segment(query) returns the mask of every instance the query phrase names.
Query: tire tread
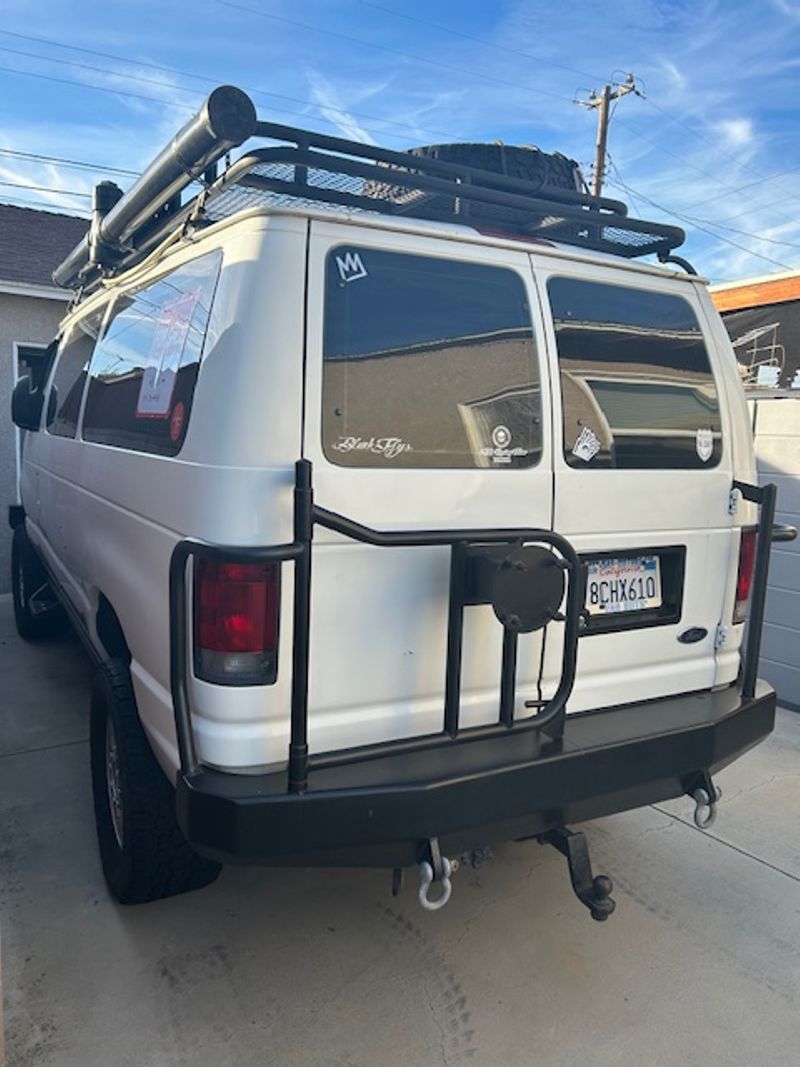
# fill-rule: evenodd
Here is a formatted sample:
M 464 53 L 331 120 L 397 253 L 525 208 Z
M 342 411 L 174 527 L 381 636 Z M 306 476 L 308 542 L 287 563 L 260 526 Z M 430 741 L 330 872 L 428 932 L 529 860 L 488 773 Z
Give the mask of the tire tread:
M 148 902 L 204 887 L 215 880 L 221 868 L 219 864 L 198 855 L 185 839 L 176 821 L 174 790 L 156 760 L 139 719 L 129 669 L 122 660 L 111 660 L 99 665 L 92 694 L 92 752 L 95 813 L 103 868 L 110 889 L 120 903 L 132 904 Z M 122 775 L 125 850 L 120 850 L 112 827 L 105 782 L 105 715 L 112 713 Z

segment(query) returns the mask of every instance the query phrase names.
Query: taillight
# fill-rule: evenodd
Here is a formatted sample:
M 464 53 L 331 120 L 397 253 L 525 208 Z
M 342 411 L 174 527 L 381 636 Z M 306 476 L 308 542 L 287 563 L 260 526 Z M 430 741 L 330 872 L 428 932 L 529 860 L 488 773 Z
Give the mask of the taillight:
M 196 562 L 194 584 L 194 663 L 196 676 L 210 682 L 233 685 L 262 685 L 275 683 L 277 676 L 278 621 L 280 593 L 278 564 L 230 563 L 201 559 Z
M 735 603 L 733 617 L 733 623 L 741 623 L 745 620 L 748 602 L 751 594 L 756 551 L 756 541 L 757 531 L 753 529 L 742 530 L 741 538 Z

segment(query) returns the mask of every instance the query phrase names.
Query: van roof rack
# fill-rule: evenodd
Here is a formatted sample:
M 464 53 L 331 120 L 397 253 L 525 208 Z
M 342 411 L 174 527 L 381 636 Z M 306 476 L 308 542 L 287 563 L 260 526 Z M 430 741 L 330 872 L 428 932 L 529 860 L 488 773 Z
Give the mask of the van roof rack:
M 534 239 L 546 239 L 629 258 L 655 254 L 663 260 L 686 239 L 682 228 L 628 217 L 626 205 L 621 201 L 463 165 L 258 120 L 251 98 L 234 86 L 219 86 L 125 194 L 112 182 L 101 182 L 94 189 L 92 219 L 87 235 L 52 274 L 56 284 L 87 292 L 102 280 L 135 266 L 163 241 L 186 227 L 213 222 L 252 206 L 346 207 L 349 211 L 447 221 Z M 249 150 L 218 174 L 217 163 L 253 136 L 279 144 Z M 184 201 L 181 194 L 195 182 L 202 189 Z

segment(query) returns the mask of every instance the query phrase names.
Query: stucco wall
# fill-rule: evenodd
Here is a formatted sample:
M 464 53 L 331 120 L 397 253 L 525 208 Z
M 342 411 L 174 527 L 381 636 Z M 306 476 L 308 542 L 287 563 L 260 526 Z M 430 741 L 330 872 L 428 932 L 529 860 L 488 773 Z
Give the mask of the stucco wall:
M 15 436 L 10 417 L 10 398 L 13 387 L 13 344 L 47 344 L 53 339 L 60 319 L 66 307 L 66 301 L 19 296 L 0 293 L 0 593 L 10 590 L 10 551 L 11 533 L 7 521 L 7 506 L 15 500 L 16 484 Z
M 779 543 L 773 547 L 759 673 L 775 687 L 782 704 L 800 710 L 800 539 L 790 543 Z M 777 522 L 800 526 L 800 397 L 776 398 L 755 401 L 755 443 L 760 483 L 774 482 L 778 489 Z

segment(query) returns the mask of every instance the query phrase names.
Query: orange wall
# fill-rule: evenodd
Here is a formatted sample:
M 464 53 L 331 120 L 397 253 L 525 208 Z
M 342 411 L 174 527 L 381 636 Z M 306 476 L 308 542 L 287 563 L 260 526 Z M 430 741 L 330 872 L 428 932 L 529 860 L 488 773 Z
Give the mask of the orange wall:
M 800 299 L 800 274 L 794 276 L 750 284 L 745 283 L 740 286 L 710 293 L 718 311 L 722 312 L 762 306 Z

